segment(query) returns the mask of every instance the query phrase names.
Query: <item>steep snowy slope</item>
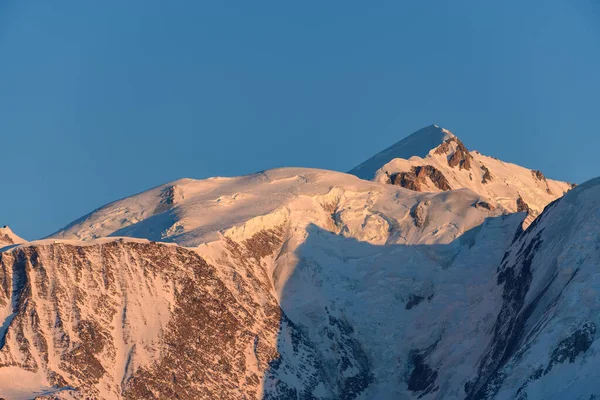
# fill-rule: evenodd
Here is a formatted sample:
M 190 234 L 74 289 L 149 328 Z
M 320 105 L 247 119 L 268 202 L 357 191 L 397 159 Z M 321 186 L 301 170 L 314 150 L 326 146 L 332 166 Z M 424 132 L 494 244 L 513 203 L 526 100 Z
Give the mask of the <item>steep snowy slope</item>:
M 296 324 L 305 328 L 328 368 L 325 372 L 329 381 L 338 382 L 341 389 L 351 385 L 359 396 L 342 397 L 343 390 L 338 391 L 338 398 L 387 399 L 404 398 L 462 398 L 464 384 L 469 380 L 480 353 L 478 338 L 493 319 L 492 311 L 498 307 L 498 299 L 487 296 L 495 285 L 495 269 L 522 220 L 518 214 L 487 219 L 483 225 L 444 245 L 398 245 L 376 246 L 331 234 L 316 227 L 309 228 L 309 236 L 294 253 L 296 260 L 280 297 L 281 307 Z
M 372 157 L 350 171 L 349 173 L 357 176 L 362 179 L 371 180 L 382 166 L 395 159 L 400 158 L 407 159 L 414 156 L 421 157 L 427 156 L 431 149 L 438 147 L 446 140 L 455 136 L 451 132 L 439 127 L 436 125 L 432 125 L 423 128 Z
M 502 302 L 476 375 L 465 387 L 469 399 L 491 398 L 506 399 L 592 399 L 600 397 L 600 348 L 597 340 L 600 323 L 600 194 L 600 178 L 596 178 L 576 188 L 559 200 L 551 204 L 529 229 L 517 236 L 498 269 L 498 287 Z
M 507 212 L 528 212 L 528 217 L 525 222 L 525 226 L 529 225 L 548 203 L 561 196 L 575 185 L 548 179 L 539 171 L 528 169 L 490 157 L 485 156 L 476 151 L 469 151 L 461 141 L 448 130 L 432 125 L 415 133 L 364 163 L 350 172 L 360 177 L 367 177 L 376 181 L 398 185 L 417 191 L 445 191 L 463 188 L 468 188 L 486 198 L 488 203 L 495 208 L 499 208 Z M 412 152 L 398 150 L 411 150 L 418 148 L 422 151 Z M 369 173 L 365 175 L 365 164 L 369 167 Z M 408 141 L 410 146 L 405 146 Z

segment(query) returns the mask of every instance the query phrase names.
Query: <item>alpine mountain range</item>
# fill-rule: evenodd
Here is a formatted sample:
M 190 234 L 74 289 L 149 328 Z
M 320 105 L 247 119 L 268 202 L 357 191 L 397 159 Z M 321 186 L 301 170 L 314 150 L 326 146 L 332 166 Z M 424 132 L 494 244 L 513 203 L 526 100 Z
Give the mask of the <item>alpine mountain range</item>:
M 472 151 L 451 131 L 433 125 L 419 130 L 346 173 L 308 168 L 280 168 L 234 178 L 181 179 L 106 205 L 78 219 L 45 239 L 27 242 L 7 227 L 0 229 L 0 394 L 4 399 L 344 399 L 546 399 L 600 399 L 600 259 L 600 177 L 578 185 L 549 179 L 542 173 Z

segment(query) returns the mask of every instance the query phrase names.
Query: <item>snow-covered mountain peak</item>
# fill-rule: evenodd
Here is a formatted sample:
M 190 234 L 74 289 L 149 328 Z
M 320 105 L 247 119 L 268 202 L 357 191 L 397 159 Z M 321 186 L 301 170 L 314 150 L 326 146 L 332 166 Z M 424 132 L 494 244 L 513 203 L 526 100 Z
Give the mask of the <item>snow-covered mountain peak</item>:
M 362 179 L 372 179 L 379 168 L 396 158 L 408 159 L 414 156 L 421 157 L 425 157 L 432 150 L 443 144 L 447 140 L 456 137 L 452 132 L 437 125 L 433 124 L 417 131 L 372 157 L 350 171 L 349 173 L 357 176 Z
M 573 187 L 573 184 L 547 179 L 541 171 L 524 168 L 514 164 L 504 162 L 494 157 L 488 157 L 477 151 L 470 151 L 460 139 L 445 129 L 433 125 L 419 131 L 375 156 L 351 171 L 354 175 L 383 183 L 398 185 L 415 191 L 426 192 L 438 192 L 468 188 L 488 199 L 491 206 L 509 212 L 525 212 L 529 214 L 523 226 L 528 226 L 547 204 L 561 196 Z M 418 151 L 417 142 L 422 149 Z

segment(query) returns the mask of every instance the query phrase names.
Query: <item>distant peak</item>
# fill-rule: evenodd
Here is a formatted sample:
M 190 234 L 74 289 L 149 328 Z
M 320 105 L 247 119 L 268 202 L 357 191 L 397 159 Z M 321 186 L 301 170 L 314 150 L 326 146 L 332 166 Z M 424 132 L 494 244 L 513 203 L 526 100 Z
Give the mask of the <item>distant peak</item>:
M 372 179 L 378 169 L 392 160 L 396 158 L 408 159 L 414 156 L 425 157 L 431 150 L 436 148 L 447 140 L 456 136 L 450 131 L 435 124 L 431 124 L 415 132 L 367 160 L 348 172 L 357 176 L 362 179 Z

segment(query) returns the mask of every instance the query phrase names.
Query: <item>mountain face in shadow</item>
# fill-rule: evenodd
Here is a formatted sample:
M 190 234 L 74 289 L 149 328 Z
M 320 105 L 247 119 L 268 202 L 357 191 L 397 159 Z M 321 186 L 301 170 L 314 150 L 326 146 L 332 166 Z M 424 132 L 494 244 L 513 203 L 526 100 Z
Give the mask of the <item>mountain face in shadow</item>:
M 469 231 L 447 245 L 395 245 L 379 246 L 333 234 L 315 225 L 308 226 L 306 240 L 296 251 L 297 264 L 285 284 L 280 299 L 280 307 L 304 334 L 306 342 L 318 357 L 321 364 L 315 374 L 322 378 L 331 392 L 314 397 L 336 399 L 420 397 L 439 392 L 460 391 L 467 378 L 455 369 L 469 360 L 475 366 L 477 355 L 465 353 L 465 349 L 476 347 L 477 336 L 485 336 L 485 326 L 491 324 L 491 315 L 500 304 L 489 294 L 495 287 L 494 275 L 506 248 L 514 237 L 521 220 L 520 216 L 502 216 L 486 220 L 483 225 Z M 300 382 L 293 380 L 280 383 L 287 388 L 271 398 L 287 399 L 290 392 L 301 398 L 311 398 Z M 269 370 L 267 376 L 279 370 L 275 364 Z
M 598 393 L 597 349 L 598 303 L 594 294 L 600 282 L 600 237 L 598 233 L 600 218 L 600 180 L 585 184 L 549 206 L 527 231 L 523 231 L 514 216 L 492 218 L 448 245 L 377 246 L 332 234 L 316 226 L 309 227 L 306 242 L 296 250 L 298 263 L 286 283 L 280 299 L 281 307 L 307 337 L 321 361 L 319 373 L 333 393 L 311 397 L 292 383 L 287 384 L 289 397 L 282 395 L 272 398 L 429 398 L 436 399 L 455 398 L 478 399 L 503 398 L 594 398 Z

